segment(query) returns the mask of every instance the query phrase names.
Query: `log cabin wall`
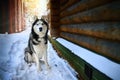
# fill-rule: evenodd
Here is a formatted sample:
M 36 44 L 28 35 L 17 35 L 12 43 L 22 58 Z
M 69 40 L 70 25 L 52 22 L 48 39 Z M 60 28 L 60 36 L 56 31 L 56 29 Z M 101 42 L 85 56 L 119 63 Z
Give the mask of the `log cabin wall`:
M 60 0 L 50 0 L 49 2 L 49 6 L 48 4 L 50 11 L 49 17 L 50 27 L 51 35 L 55 37 L 58 37 L 59 36 L 59 32 L 60 28 L 59 30 L 60 26 L 60 20 L 59 22 L 60 18 L 59 14 L 60 10 L 59 12 L 60 8 Z
M 50 0 L 50 20 L 51 18 L 50 22 L 51 26 L 50 25 L 51 31 L 52 38 L 53 37 L 61 37 L 79 45 L 92 51 L 96 52 L 96 53 L 106 57 L 107 58 L 113 61 L 120 63 L 120 4 L 119 6 L 120 2 L 119 0 Z
M 8 15 L 9 6 L 8 8 L 9 4 L 9 1 L 7 0 L 3 0 L 5 1 L 0 1 L 0 11 L 1 9 L 0 14 L 0 33 L 4 33 L 6 28 L 6 31 L 8 31 L 8 28 L 9 24 L 8 26 L 9 22 L 8 20 L 9 18 L 9 13 Z M 6 7 L 6 5 L 7 5 L 7 6 Z
M 24 23 L 25 25 L 24 20 L 24 15 L 23 14 L 24 12 L 23 7 L 24 9 L 23 2 L 22 0 L 2 0 L 4 1 L 0 1 L 0 11 L 1 9 L 0 16 L 0 33 L 5 33 L 6 32 L 10 33 L 19 32 L 23 30 L 24 28 Z

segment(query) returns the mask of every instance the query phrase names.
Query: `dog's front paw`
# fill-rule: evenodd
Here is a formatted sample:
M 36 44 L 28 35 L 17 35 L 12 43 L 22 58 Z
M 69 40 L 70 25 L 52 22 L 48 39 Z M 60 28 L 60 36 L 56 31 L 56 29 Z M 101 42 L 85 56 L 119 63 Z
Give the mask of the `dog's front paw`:
M 40 72 L 43 70 L 40 68 L 38 68 L 37 71 Z
M 47 68 L 48 70 L 52 68 L 48 65 Z

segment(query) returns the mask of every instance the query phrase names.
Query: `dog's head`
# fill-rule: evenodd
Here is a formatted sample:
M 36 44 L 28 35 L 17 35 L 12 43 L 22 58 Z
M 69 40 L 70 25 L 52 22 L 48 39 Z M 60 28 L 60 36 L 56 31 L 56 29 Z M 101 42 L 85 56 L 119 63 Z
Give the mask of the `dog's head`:
M 33 32 L 39 36 L 40 37 L 45 37 L 43 36 L 47 35 L 48 29 L 48 23 L 43 19 L 36 19 L 33 24 L 32 27 L 32 32 Z

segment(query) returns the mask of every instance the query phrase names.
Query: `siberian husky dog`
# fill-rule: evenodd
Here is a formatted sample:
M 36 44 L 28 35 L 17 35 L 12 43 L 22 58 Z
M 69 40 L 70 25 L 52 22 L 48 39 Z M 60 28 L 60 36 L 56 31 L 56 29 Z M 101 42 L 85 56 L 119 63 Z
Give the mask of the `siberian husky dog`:
M 24 58 L 27 63 L 31 63 L 30 64 L 35 62 L 38 70 L 39 72 L 41 69 L 40 62 L 40 58 L 41 60 L 43 56 L 44 58 L 44 60 L 46 65 L 48 69 L 50 68 L 48 64 L 47 57 L 47 47 L 48 35 L 47 37 L 48 29 L 48 23 L 43 19 L 39 19 L 37 18 L 33 23 L 32 25 L 31 32 L 30 34 L 27 48 L 25 48 L 25 57 Z

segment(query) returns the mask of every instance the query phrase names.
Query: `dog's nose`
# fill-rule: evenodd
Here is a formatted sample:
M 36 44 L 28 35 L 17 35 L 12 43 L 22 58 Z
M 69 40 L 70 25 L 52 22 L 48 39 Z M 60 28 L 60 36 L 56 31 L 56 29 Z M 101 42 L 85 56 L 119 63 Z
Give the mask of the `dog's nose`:
M 40 26 L 39 31 L 42 31 L 42 27 L 41 28 Z

